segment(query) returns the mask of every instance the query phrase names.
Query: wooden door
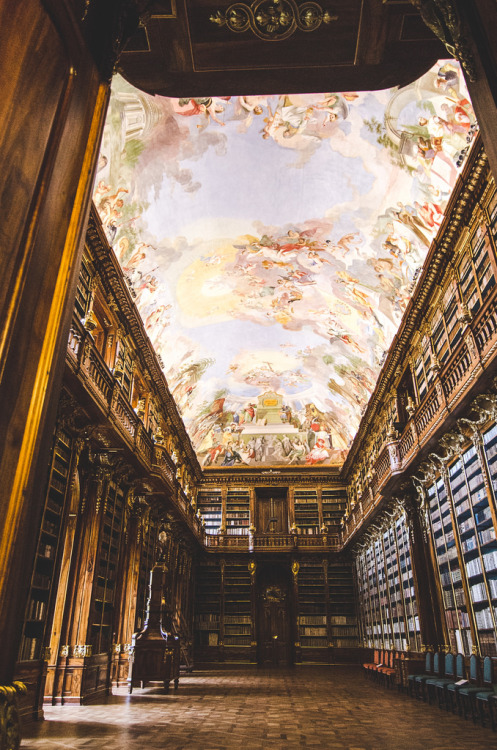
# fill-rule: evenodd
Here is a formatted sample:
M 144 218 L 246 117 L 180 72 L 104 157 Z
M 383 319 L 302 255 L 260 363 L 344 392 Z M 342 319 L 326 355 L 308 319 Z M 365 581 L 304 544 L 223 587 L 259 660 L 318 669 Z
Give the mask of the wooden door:
M 257 627 L 258 661 L 260 665 L 285 666 L 290 666 L 293 662 L 291 615 L 291 589 L 288 578 L 283 571 L 270 565 L 259 577 L 257 589 Z
M 288 533 L 288 510 L 286 497 L 267 497 L 257 498 L 256 513 L 256 527 L 258 533 L 277 533 L 281 534 Z

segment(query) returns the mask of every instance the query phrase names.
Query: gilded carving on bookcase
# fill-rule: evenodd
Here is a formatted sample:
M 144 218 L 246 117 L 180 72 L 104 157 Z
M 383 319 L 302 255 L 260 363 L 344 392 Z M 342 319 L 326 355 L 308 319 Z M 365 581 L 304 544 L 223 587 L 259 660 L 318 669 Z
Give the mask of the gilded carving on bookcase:
M 11 684 L 7 685 L 0 685 L 0 746 L 1 750 L 19 750 L 21 738 L 20 731 L 20 721 L 17 703 L 18 697 L 27 693 L 27 689 L 25 684 L 19 681 L 15 681 Z

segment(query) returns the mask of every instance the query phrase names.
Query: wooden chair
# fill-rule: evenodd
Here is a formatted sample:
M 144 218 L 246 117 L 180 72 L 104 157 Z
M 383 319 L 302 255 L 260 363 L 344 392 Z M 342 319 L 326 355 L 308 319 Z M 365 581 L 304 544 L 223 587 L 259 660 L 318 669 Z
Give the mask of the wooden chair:
M 433 675 L 433 655 L 431 652 L 427 652 L 425 656 L 425 660 L 424 673 L 413 673 L 408 675 L 407 680 L 407 684 L 408 694 L 417 696 L 419 691 L 420 681 L 423 676 L 430 677 Z
M 365 671 L 368 676 L 370 674 L 370 670 L 374 668 L 379 662 L 380 664 L 380 650 L 378 649 L 374 649 L 373 656 L 373 662 L 371 662 L 363 663 L 363 668 Z
M 476 693 L 475 697 L 476 711 L 479 716 L 482 727 L 484 727 L 487 712 L 492 729 L 495 732 L 495 725 L 493 709 L 491 702 L 496 693 L 497 685 L 494 681 L 495 679 L 495 660 L 490 657 L 485 657 L 483 668 L 483 677 L 486 688 Z M 487 666 L 487 673 L 484 671 Z M 484 663 L 487 659 L 487 664 Z
M 451 681 L 446 682 L 441 686 L 437 686 L 437 690 L 439 694 L 439 707 L 443 703 L 447 711 L 453 712 L 456 704 L 457 704 L 457 699 L 453 701 L 453 698 L 457 698 L 457 694 L 458 688 L 462 686 L 457 684 L 466 679 L 466 669 L 465 658 L 463 654 L 460 653 L 455 656 L 455 679 Z
M 387 652 L 385 663 L 382 667 L 378 667 L 377 672 L 378 680 L 388 687 L 393 684 L 395 676 L 395 671 L 394 662 L 396 653 L 394 649 Z
M 467 683 L 463 685 L 457 685 L 457 681 L 448 685 L 446 689 L 452 710 L 453 711 L 457 708 L 459 714 L 462 715 L 465 709 L 465 705 L 460 697 L 460 690 L 472 687 L 476 687 L 478 683 L 478 674 L 479 660 L 476 655 L 472 655 L 469 660 L 469 678 Z
M 426 691 L 429 705 L 431 704 L 433 696 L 437 695 L 439 707 L 441 707 L 441 699 L 443 698 L 445 686 L 455 681 L 455 656 L 450 653 L 445 656 L 444 665 L 444 677 L 435 677 L 430 678 L 425 681 Z
M 462 708 L 464 718 L 466 718 L 469 709 L 473 720 L 476 724 L 477 716 L 477 710 L 476 697 L 478 693 L 482 697 L 487 694 L 493 693 L 492 676 L 492 659 L 486 656 L 483 660 L 483 676 L 482 685 L 478 685 L 478 678 L 476 683 L 461 687 L 458 692 L 458 696 L 460 700 L 460 708 Z

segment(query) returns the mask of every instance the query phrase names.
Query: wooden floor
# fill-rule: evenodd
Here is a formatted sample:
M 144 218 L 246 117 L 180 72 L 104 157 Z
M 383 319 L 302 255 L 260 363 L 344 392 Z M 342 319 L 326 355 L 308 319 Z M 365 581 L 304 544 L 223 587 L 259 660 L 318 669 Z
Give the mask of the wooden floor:
M 497 735 L 438 709 L 375 685 L 365 679 L 357 667 L 297 667 L 292 670 L 251 669 L 195 672 L 181 678 L 179 691 L 166 696 L 156 687 L 135 690 L 130 698 L 122 688 L 103 705 L 76 707 L 46 707 L 46 721 L 27 727 L 22 747 L 26 750 L 69 750 L 84 748 L 99 750 L 217 750 L 255 750 L 275 748 L 308 748 L 360 750 L 479 750 L 497 748 Z

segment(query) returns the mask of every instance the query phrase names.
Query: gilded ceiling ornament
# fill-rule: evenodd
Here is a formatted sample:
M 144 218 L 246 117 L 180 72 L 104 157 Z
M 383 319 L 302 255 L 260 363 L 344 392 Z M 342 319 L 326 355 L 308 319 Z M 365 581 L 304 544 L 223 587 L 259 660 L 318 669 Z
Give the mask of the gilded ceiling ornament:
M 236 33 L 241 33 L 250 29 L 256 36 L 265 41 L 277 41 L 286 39 L 298 29 L 305 32 L 313 31 L 320 27 L 322 23 L 328 24 L 337 20 L 338 16 L 323 8 L 316 2 L 310 0 L 299 5 L 293 0 L 256 0 L 250 5 L 243 3 L 236 3 L 230 6 L 226 11 L 218 10 L 210 16 L 210 21 L 221 27 L 226 25 L 230 30 Z
M 462 28 L 462 23 L 453 0 L 410 0 L 411 4 L 417 8 L 424 22 L 430 29 L 443 43 L 451 55 L 459 60 L 470 81 L 476 81 L 476 74 L 473 55 L 466 37 Z

